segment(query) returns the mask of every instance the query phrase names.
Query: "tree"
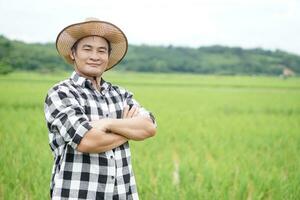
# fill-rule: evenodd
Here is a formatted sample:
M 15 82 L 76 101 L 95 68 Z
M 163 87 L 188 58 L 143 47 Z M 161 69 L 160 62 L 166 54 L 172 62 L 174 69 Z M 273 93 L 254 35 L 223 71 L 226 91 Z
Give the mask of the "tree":
M 5 75 L 12 72 L 13 70 L 13 69 L 10 65 L 3 63 L 5 62 L 0 62 L 0 73 L 1 75 Z

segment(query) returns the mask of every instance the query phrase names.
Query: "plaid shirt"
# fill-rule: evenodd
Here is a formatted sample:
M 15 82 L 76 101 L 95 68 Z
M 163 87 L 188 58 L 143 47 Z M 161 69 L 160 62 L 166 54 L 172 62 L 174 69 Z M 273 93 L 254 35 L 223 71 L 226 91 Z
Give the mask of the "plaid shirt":
M 100 92 L 93 88 L 91 81 L 74 72 L 70 78 L 59 83 L 50 89 L 45 100 L 45 115 L 49 132 L 49 138 L 50 146 L 54 156 L 54 162 L 50 187 L 50 194 L 53 199 L 138 199 L 138 193 L 131 163 L 131 154 L 128 142 L 114 149 L 101 153 L 83 153 L 76 150 L 77 146 L 86 132 L 92 128 L 89 122 L 93 120 L 98 120 L 102 118 L 121 118 L 125 104 L 132 105 L 140 105 L 133 98 L 131 93 L 102 79 Z M 155 124 L 154 118 L 151 113 L 141 107 L 140 114 L 150 116 Z

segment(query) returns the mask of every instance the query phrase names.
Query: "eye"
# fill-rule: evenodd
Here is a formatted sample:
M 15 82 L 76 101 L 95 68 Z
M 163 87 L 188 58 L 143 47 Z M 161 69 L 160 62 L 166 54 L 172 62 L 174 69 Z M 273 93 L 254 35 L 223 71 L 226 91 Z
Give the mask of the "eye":
M 85 48 L 82 50 L 87 51 L 91 51 L 91 49 L 89 48 Z
M 104 49 L 102 49 L 97 51 L 100 53 L 104 53 L 108 52 Z

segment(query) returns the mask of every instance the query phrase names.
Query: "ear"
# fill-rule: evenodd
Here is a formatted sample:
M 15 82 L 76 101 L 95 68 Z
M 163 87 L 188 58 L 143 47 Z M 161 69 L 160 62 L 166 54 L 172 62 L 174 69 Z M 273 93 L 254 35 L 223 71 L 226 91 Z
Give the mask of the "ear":
M 73 52 L 71 52 L 70 55 L 71 59 L 74 60 L 75 60 L 75 58 L 73 54 Z

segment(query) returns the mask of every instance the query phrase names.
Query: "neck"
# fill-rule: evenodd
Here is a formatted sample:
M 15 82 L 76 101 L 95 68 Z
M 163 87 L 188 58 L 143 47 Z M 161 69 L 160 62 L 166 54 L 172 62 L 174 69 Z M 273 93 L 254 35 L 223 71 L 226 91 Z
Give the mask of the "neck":
M 75 70 L 79 75 L 88 79 L 91 81 L 94 88 L 96 90 L 100 91 L 100 86 L 101 76 L 97 76 L 99 77 L 95 76 L 96 77 L 89 76 L 83 74 L 77 70 Z
M 92 79 L 90 79 L 95 90 L 101 91 L 100 90 L 100 86 L 101 76 L 99 77 L 92 77 Z

